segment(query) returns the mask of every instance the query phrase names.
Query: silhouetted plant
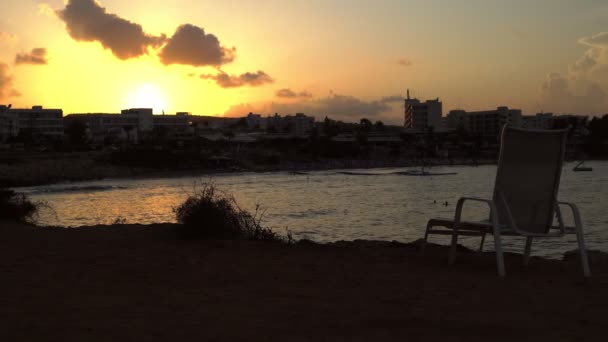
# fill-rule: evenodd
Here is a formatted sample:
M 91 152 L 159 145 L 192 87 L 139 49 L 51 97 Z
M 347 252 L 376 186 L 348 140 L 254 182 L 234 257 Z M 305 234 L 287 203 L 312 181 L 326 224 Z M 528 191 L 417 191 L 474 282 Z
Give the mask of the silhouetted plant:
M 211 183 L 202 183 L 181 205 L 174 209 L 178 223 L 182 224 L 182 232 L 184 238 L 223 239 L 244 239 L 262 241 L 282 241 L 281 237 L 269 228 L 265 228 L 261 224 L 263 213 L 257 205 L 254 215 L 240 208 L 232 195 L 218 189 Z
M 8 219 L 20 221 L 20 222 L 31 221 L 35 219 L 39 208 L 39 204 L 32 202 L 23 194 L 18 194 L 11 190 L 5 189 L 0 189 L 0 219 Z
M 127 219 L 121 216 L 119 216 L 113 221 L 113 225 L 126 225 L 128 223 Z

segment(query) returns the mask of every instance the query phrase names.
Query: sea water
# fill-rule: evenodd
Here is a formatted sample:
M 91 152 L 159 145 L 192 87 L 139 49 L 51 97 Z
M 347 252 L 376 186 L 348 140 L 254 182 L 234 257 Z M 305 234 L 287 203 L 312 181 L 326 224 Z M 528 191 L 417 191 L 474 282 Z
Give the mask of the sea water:
M 418 176 L 399 174 L 409 168 L 316 171 L 301 173 L 284 172 L 223 174 L 213 176 L 168 178 L 128 179 L 116 179 L 20 188 L 15 190 L 28 194 L 33 200 L 47 202 L 53 210 L 43 210 L 38 221 L 43 225 L 73 227 L 110 223 L 123 218 L 128 223 L 150 223 L 175 222 L 174 209 L 203 182 L 212 182 L 221 189 L 232 193 L 242 208 L 254 212 L 258 204 L 263 216 L 263 224 L 283 234 L 289 229 L 295 238 L 306 238 L 321 242 L 364 239 L 410 242 L 423 237 L 427 220 L 431 217 L 453 217 L 456 202 L 460 196 L 491 198 L 496 166 L 473 166 L 434 167 L 430 173 L 457 173 L 448 175 Z M 573 172 L 571 163 L 564 167 L 558 200 L 574 202 L 580 207 L 589 248 L 608 252 L 608 162 L 587 162 L 594 168 L 593 172 Z M 560 257 L 565 251 L 577 248 L 574 235 L 559 239 L 545 239 L 535 243 L 533 251 L 536 256 Z M 488 212 L 484 204 L 472 203 L 465 208 L 465 218 L 471 220 L 487 218 Z M 522 252 L 522 238 L 507 238 L 504 244 L 507 251 Z M 473 248 L 478 244 L 479 238 L 461 238 L 464 244 Z M 431 242 L 448 243 L 446 237 L 432 236 Z M 571 222 L 572 216 L 565 211 L 566 222 Z M 492 239 L 486 245 L 492 250 Z

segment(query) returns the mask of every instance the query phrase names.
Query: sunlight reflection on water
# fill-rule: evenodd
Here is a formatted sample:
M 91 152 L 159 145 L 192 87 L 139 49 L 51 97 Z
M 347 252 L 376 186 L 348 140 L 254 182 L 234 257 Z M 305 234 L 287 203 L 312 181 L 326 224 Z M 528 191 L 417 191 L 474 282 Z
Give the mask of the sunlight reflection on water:
M 434 167 L 433 172 L 457 172 L 457 175 L 425 177 L 419 177 L 391 174 L 405 169 L 378 169 L 357 171 L 378 174 L 371 176 L 344 175 L 333 171 L 310 172 L 305 175 L 293 175 L 285 172 L 256 174 L 252 173 L 219 175 L 213 177 L 213 182 L 221 188 L 233 193 L 241 207 L 252 211 L 258 203 L 265 211 L 265 224 L 283 234 L 288 226 L 296 238 L 306 237 L 321 242 L 340 240 L 367 239 L 411 241 L 421 238 L 427 221 L 430 216 L 452 217 L 456 200 L 461 196 L 490 197 L 496 170 L 495 166 L 467 167 Z M 46 225 L 79 226 L 111 223 L 118 217 L 125 218 L 128 223 L 144 223 L 175 222 L 172 209 L 184 200 L 196 184 L 210 179 L 197 177 L 154 179 L 121 179 L 21 188 L 16 190 L 29 194 L 33 199 L 49 202 L 56 214 L 43 213 L 39 221 Z M 605 230 L 608 219 L 604 206 L 608 199 L 608 162 L 587 162 L 595 171 L 587 173 L 572 173 L 570 164 L 564 169 L 559 199 L 579 204 L 583 216 L 589 248 L 608 251 L 608 234 Z M 539 241 L 535 254 L 556 257 L 576 247 L 574 236 L 565 239 Z M 471 219 L 482 219 L 487 215 L 484 206 L 471 206 L 464 214 Z M 506 246 L 507 251 L 521 252 L 521 239 L 507 239 Z M 464 244 L 473 247 L 477 244 L 477 239 L 462 238 Z M 447 243 L 442 237 L 432 237 L 433 242 Z

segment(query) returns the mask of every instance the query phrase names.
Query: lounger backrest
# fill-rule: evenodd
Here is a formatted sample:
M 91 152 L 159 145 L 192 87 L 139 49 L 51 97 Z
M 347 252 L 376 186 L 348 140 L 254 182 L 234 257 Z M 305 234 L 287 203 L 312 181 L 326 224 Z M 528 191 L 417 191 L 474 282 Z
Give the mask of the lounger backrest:
M 497 205 L 499 223 L 509 225 L 508 212 L 509 210 L 519 230 L 535 233 L 548 233 L 555 215 L 555 208 L 565 150 L 566 130 L 530 130 L 518 129 L 505 126 L 502 133 L 500 155 L 498 165 L 493 199 Z

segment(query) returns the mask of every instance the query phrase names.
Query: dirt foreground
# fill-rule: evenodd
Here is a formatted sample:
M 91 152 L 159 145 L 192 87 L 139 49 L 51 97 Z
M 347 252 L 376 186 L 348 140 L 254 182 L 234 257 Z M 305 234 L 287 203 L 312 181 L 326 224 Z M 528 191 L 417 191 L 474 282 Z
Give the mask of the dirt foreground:
M 534 340 L 539 341 L 605 341 L 608 321 L 608 256 L 598 253 L 592 254 L 592 280 L 583 281 L 576 256 L 559 261 L 534 258 L 528 268 L 520 267 L 520 255 L 506 255 L 508 278 L 498 279 L 492 253 L 481 255 L 462 249 L 455 267 L 446 266 L 447 248 L 432 245 L 425 258 L 418 257 L 416 244 L 369 242 L 344 242 L 327 245 L 300 243 L 293 245 L 239 241 L 186 241 L 175 238 L 175 225 L 122 226 L 69 229 L 51 229 L 0 222 L 0 341 L 407 341 L 496 341 Z

